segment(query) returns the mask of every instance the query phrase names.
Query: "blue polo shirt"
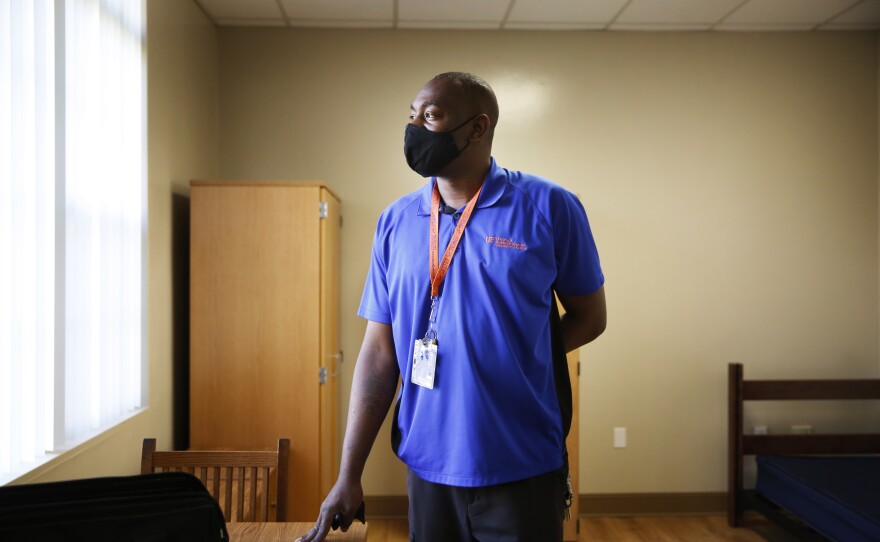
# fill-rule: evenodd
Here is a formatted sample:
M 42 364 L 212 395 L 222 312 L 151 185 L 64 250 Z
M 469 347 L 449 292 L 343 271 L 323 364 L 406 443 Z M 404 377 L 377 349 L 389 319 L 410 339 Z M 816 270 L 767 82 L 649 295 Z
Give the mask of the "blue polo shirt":
M 584 207 L 575 195 L 543 178 L 499 167 L 493 159 L 481 194 L 441 288 L 437 310 L 438 356 L 433 390 L 411 384 L 413 344 L 426 333 L 430 309 L 429 236 L 431 197 L 435 179 L 389 206 L 380 217 L 374 240 L 371 263 L 358 315 L 369 320 L 391 325 L 402 382 L 394 422 L 395 453 L 419 476 L 430 482 L 463 487 L 485 486 L 528 478 L 563 466 L 563 430 L 554 381 L 551 350 L 550 315 L 554 289 L 559 295 L 578 296 L 594 293 L 605 281 Z M 440 214 L 439 230 L 441 259 L 460 215 Z

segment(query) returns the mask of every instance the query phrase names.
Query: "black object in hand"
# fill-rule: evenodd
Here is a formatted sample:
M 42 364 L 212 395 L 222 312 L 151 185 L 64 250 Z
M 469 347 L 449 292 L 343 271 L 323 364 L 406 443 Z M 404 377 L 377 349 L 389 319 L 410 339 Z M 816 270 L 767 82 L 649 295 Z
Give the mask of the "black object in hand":
M 343 514 L 339 511 L 333 518 L 331 527 L 334 531 L 339 529 L 341 525 L 343 518 Z M 355 519 L 359 520 L 363 525 L 365 522 L 365 505 L 363 500 L 355 515 Z

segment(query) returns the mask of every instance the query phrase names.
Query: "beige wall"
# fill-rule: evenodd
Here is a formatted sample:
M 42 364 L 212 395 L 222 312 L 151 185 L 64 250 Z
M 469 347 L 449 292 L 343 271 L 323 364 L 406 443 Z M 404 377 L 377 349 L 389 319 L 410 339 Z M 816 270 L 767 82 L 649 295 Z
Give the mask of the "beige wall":
M 410 102 L 420 85 L 434 73 L 454 69 L 480 73 L 495 86 L 502 110 L 494 154 L 503 166 L 546 175 L 581 195 L 591 219 L 608 281 L 609 325 L 605 335 L 582 351 L 581 493 L 722 491 L 724 487 L 726 363 L 740 360 L 751 377 L 876 377 L 878 372 L 878 49 L 874 33 L 801 33 L 797 34 L 334 31 L 222 28 L 220 34 L 220 175 L 229 178 L 324 179 L 341 196 L 344 212 L 341 338 L 347 361 L 342 387 L 347 390 L 365 324 L 355 316 L 368 262 L 372 232 L 379 212 L 395 198 L 417 188 L 421 182 L 402 160 L 402 137 Z M 405 494 L 403 469 L 389 451 L 387 423 L 365 471 L 365 490 L 370 495 Z M 817 429 L 840 424 L 837 414 L 802 420 L 804 409 L 779 413 L 759 408 L 748 413 L 748 423 L 769 423 L 773 432 L 790 423 L 813 422 Z M 612 450 L 612 430 L 616 425 L 629 428 L 629 448 Z
M 172 196 L 186 193 L 189 177 L 324 179 L 342 196 L 344 209 L 341 339 L 347 358 L 342 387 L 347 390 L 365 324 L 355 314 L 368 262 L 372 232 L 379 213 L 391 201 L 421 184 L 401 159 L 402 137 L 411 98 L 425 79 L 437 72 L 456 68 L 480 73 L 496 87 L 502 109 L 495 154 L 502 165 L 546 175 L 581 195 L 591 219 L 608 279 L 609 330 L 582 352 L 581 491 L 585 493 L 721 491 L 724 487 L 726 362 L 744 361 L 748 377 L 877 377 L 880 339 L 878 254 L 878 46 L 875 34 L 701 34 L 349 31 L 213 28 L 192 3 L 173 0 L 149 1 L 149 410 L 21 481 L 29 481 L 136 472 L 141 439 L 150 434 L 171 445 L 173 343 Z M 364 475 L 369 495 L 405 494 L 403 468 L 389 451 L 387 423 Z M 747 423 L 769 423 L 772 430 L 802 420 L 804 409 L 774 411 L 760 407 L 748 413 Z M 842 425 L 835 408 L 809 414 L 817 428 Z M 611 449 L 612 426 L 629 428 L 629 448 Z
M 142 438 L 155 435 L 161 448 L 170 448 L 172 436 L 172 359 L 173 355 L 172 304 L 172 194 L 188 193 L 188 179 L 195 177 L 215 177 L 218 171 L 217 50 L 217 31 L 194 3 L 175 0 L 149 0 L 148 5 L 148 206 L 148 315 L 147 330 L 149 406 L 147 410 L 108 432 L 61 456 L 46 466 L 22 478 L 19 482 L 45 481 L 105 475 L 135 474 L 139 472 Z

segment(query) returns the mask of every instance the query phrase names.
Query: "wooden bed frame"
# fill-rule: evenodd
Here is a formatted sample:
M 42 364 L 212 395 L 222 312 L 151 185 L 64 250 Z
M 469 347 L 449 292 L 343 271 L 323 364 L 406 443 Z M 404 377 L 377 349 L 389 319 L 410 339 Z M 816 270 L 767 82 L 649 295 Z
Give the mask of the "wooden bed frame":
M 743 364 L 729 364 L 728 384 L 728 522 L 731 527 L 741 527 L 744 509 L 756 509 L 771 520 L 797 535 L 799 540 L 825 540 L 807 527 L 792 519 L 768 501 L 751 491 L 743 491 L 743 459 L 744 455 L 786 454 L 880 454 L 880 434 L 791 434 L 747 435 L 743 434 L 743 409 L 745 400 L 852 400 L 880 399 L 880 379 L 842 380 L 743 380 Z

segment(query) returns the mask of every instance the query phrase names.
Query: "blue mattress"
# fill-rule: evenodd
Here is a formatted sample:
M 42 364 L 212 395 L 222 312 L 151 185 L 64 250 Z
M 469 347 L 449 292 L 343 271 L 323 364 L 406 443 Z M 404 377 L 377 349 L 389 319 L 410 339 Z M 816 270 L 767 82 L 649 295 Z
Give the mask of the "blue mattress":
M 880 542 L 880 457 L 851 457 L 757 456 L 758 469 L 756 492 L 793 514 L 821 534 L 838 542 Z

